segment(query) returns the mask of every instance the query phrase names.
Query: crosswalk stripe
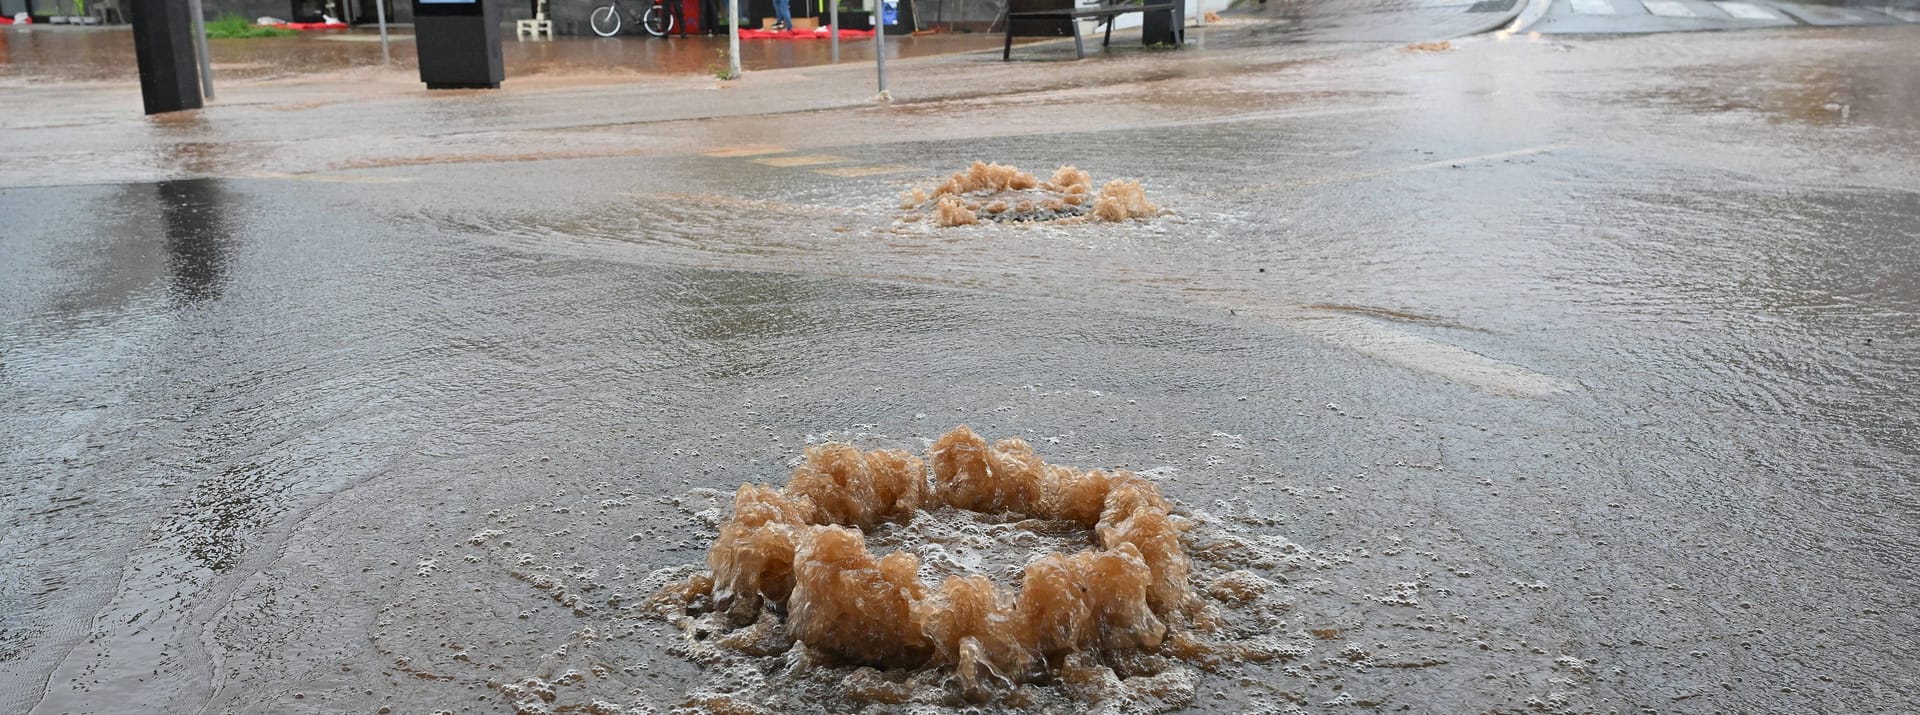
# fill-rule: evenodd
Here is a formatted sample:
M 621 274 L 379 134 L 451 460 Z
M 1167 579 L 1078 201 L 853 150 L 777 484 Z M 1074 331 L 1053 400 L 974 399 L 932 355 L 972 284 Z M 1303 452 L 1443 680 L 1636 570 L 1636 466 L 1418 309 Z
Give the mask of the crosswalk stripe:
M 1653 15 L 1668 17 L 1696 17 L 1695 13 L 1677 0 L 1642 0 L 1642 5 Z
M 1739 19 L 1758 20 L 1780 20 L 1779 16 L 1768 10 L 1745 2 L 1715 2 L 1714 4 L 1731 17 Z
M 1571 0 L 1572 11 L 1577 14 L 1596 15 L 1615 15 L 1615 10 L 1610 0 Z

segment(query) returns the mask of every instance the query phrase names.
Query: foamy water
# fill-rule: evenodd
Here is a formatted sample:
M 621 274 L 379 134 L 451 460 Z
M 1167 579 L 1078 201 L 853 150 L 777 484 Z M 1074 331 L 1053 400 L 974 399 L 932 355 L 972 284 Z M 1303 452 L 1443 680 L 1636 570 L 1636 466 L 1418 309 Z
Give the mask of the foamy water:
M 1285 536 L 1284 520 L 1229 499 L 1196 509 L 1140 474 L 1178 485 L 1169 469 L 1106 473 L 1047 464 L 1017 439 L 996 443 L 959 431 L 929 445 L 926 457 L 830 442 L 811 446 L 785 487 L 745 485 L 733 495 L 703 488 L 668 497 L 647 497 L 609 484 L 505 506 L 484 514 L 486 527 L 426 555 L 380 617 L 373 641 L 401 674 L 444 683 L 449 694 L 481 686 L 522 713 L 713 713 L 991 710 L 1025 712 L 1161 713 L 1188 708 L 1265 712 L 1314 712 L 1411 703 L 1405 695 L 1442 693 L 1453 704 L 1525 703 L 1543 712 L 1578 712 L 1593 678 L 1584 661 L 1512 636 L 1457 610 L 1450 586 L 1473 578 L 1447 569 L 1411 542 L 1371 544 L 1334 553 L 1308 548 Z M 1180 559 L 1185 581 L 1149 566 L 1148 550 L 1123 539 L 1128 515 L 1141 513 L 1167 526 Z M 794 545 L 784 580 L 778 558 L 767 558 L 757 525 L 783 524 Z M 1248 486 L 1319 500 L 1283 479 L 1247 474 Z M 870 444 L 901 444 L 886 435 L 828 435 Z M 1400 579 L 1380 579 L 1389 563 L 1406 571 Z M 670 554 L 708 551 L 704 562 Z
M 968 169 L 955 173 L 934 188 L 912 188 L 900 196 L 900 208 L 910 212 L 900 219 L 907 223 L 929 221 L 942 228 L 990 222 L 1022 222 L 1037 221 L 1071 223 L 1090 220 L 1119 222 L 1161 215 L 1162 209 L 1148 200 L 1139 181 L 1110 180 L 1095 193 L 1090 173 L 1072 166 L 1061 166 L 1046 181 L 1012 166 L 975 161 Z

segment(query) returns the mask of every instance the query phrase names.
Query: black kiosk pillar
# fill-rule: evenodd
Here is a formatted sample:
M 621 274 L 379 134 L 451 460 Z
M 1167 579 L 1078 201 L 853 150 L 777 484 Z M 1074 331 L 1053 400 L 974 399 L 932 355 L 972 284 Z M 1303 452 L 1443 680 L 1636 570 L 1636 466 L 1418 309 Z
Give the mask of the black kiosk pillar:
M 501 42 L 499 0 L 412 0 L 419 71 L 428 89 L 451 89 L 498 88 L 504 77 Z
M 1151 46 L 1163 44 L 1175 48 L 1181 48 L 1184 43 L 1184 1 L 1176 2 L 1174 9 L 1163 11 L 1152 11 L 1142 13 L 1143 45 Z
M 132 0 L 128 8 L 133 30 L 136 57 L 145 114 L 153 114 L 201 108 L 203 104 L 193 37 L 194 27 L 188 0 Z

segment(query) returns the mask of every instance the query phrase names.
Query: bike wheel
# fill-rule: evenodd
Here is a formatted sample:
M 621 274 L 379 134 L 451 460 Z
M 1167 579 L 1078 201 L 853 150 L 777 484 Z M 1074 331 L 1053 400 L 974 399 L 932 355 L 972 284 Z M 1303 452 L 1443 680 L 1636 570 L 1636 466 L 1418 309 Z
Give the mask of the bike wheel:
M 650 34 L 656 37 L 664 37 L 673 31 L 675 24 L 675 18 L 671 13 L 666 12 L 666 8 L 660 5 L 654 5 L 647 10 L 642 18 L 643 28 Z
M 590 13 L 589 22 L 592 31 L 597 35 L 603 37 L 612 37 L 618 34 L 621 28 L 621 19 L 617 5 L 610 4 L 596 8 Z

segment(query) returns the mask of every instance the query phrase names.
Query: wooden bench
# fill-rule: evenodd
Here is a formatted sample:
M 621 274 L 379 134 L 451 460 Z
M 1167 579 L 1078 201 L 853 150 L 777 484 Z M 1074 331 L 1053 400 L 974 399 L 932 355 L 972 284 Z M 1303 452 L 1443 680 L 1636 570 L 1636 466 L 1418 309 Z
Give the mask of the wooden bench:
M 1133 13 L 1168 12 L 1168 24 L 1177 31 L 1181 23 L 1179 14 L 1182 9 L 1179 0 L 1147 0 L 1137 4 L 1124 0 L 1084 6 L 1075 5 L 1075 0 L 1009 0 L 1006 16 L 1006 33 L 1003 61 L 1009 60 L 1014 36 L 1042 37 L 1073 36 L 1077 59 L 1084 59 L 1084 48 L 1078 20 L 1089 18 L 1101 19 L 1106 25 L 1103 47 L 1110 44 L 1113 22 L 1119 15 Z

